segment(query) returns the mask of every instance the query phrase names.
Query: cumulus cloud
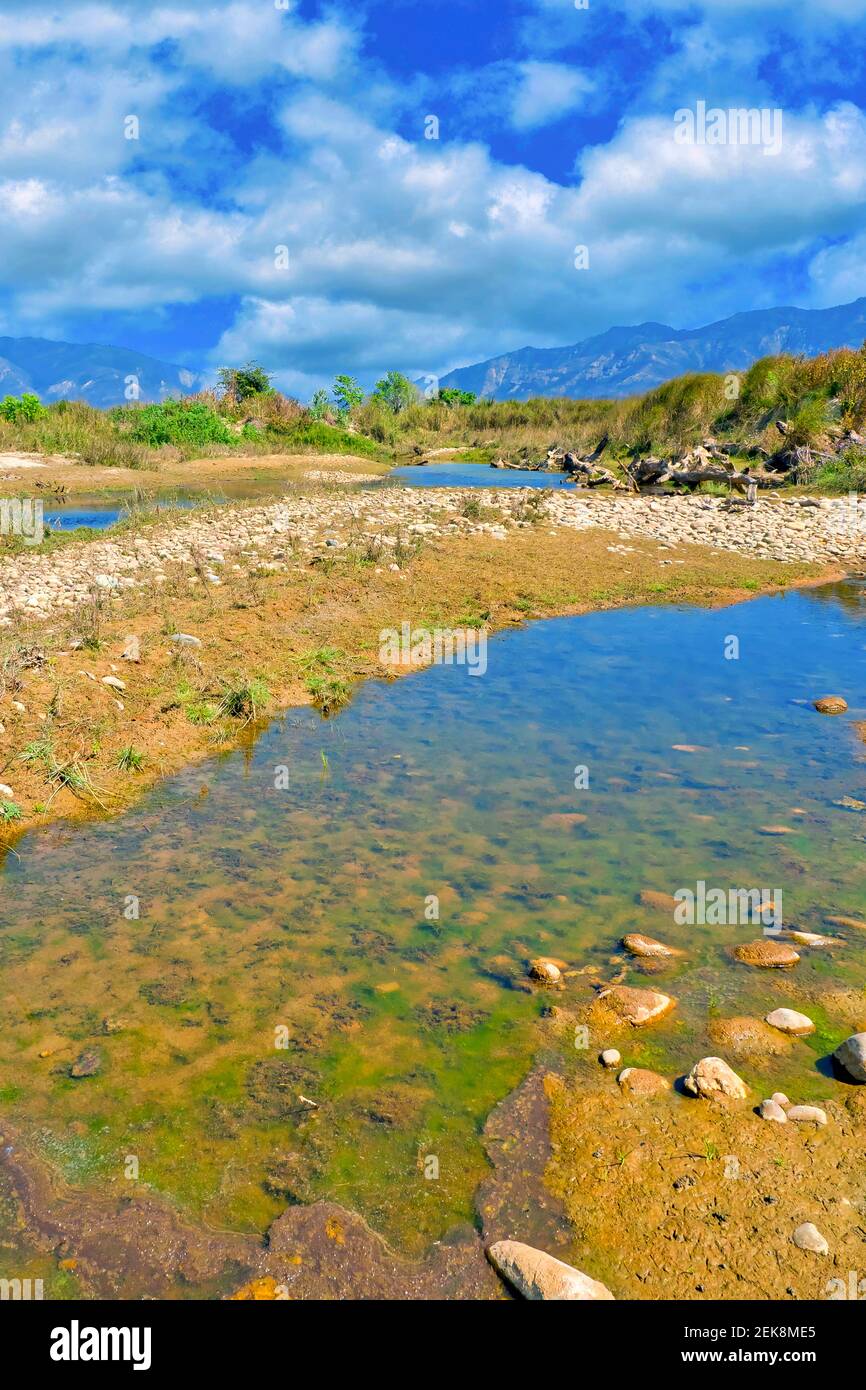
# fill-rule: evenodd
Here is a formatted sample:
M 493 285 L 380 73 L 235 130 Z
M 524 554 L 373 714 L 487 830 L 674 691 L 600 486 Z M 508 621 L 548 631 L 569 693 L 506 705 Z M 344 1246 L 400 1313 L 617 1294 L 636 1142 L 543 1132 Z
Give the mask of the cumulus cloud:
M 580 107 L 595 85 L 585 74 L 565 64 L 535 61 L 528 61 L 518 66 L 519 80 L 514 96 L 512 110 L 512 122 L 517 129 L 529 129 L 545 125 Z

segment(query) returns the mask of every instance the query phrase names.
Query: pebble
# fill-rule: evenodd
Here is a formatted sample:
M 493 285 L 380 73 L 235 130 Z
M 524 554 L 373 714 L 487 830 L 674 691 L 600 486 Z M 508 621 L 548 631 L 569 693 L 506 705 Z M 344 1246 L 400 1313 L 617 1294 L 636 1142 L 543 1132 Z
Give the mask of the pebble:
M 812 1223 L 803 1223 L 793 1233 L 793 1242 L 799 1249 L 821 1255 L 829 1254 L 829 1244 L 825 1238 Z
M 613 1068 L 619 1065 L 622 1059 L 619 1050 L 612 1049 L 605 1049 L 601 1054 L 601 1061 L 604 1067 L 609 1068 Z
M 787 1115 L 785 1109 L 776 1101 L 771 1098 L 763 1100 L 760 1107 L 760 1114 L 762 1119 L 782 1123 L 787 1123 Z
M 546 958 L 539 958 L 530 962 L 529 973 L 532 978 L 547 983 L 558 983 L 561 979 L 561 970 L 554 962 Z
M 201 639 L 193 635 L 184 633 L 174 633 L 171 637 L 171 641 L 176 644 L 197 647 L 201 647 L 202 644 Z
M 622 939 L 622 946 L 635 956 L 645 958 L 671 958 L 682 953 L 675 949 L 667 946 L 653 938 L 640 933 L 628 933 Z
M 723 1059 L 716 1057 L 707 1057 L 696 1063 L 684 1081 L 684 1088 L 695 1096 L 707 1099 L 712 1099 L 722 1095 L 735 1099 L 745 1099 L 748 1093 L 748 1089 L 743 1081 Z
M 776 1092 L 771 1095 L 771 1100 L 783 1108 L 790 1107 L 791 1103 L 788 1097 L 784 1093 Z
M 815 710 L 823 714 L 834 715 L 843 713 L 847 711 L 848 707 L 847 701 L 843 698 L 838 696 L 829 696 L 818 699 L 813 702 Z
M 102 683 L 113 689 L 120 691 L 124 691 L 126 688 L 125 682 L 114 676 L 109 675 L 102 678 Z
M 11 800 L 14 796 L 14 791 L 8 784 L 0 783 L 0 795 L 1 795 Z

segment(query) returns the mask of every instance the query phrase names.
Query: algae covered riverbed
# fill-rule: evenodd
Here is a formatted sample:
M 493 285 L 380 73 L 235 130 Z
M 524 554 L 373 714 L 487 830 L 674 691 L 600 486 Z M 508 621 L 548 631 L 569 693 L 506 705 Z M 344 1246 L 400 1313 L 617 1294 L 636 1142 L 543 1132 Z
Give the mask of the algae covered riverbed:
M 804 1008 L 819 1024 L 814 1036 L 738 1067 L 749 1083 L 820 1099 L 835 1085 L 820 1061 L 856 1023 L 866 981 L 866 932 L 837 927 L 832 951 L 804 951 L 795 972 L 753 971 L 732 962 L 729 948 L 756 935 L 754 926 L 686 926 L 639 903 L 642 890 L 669 894 L 698 883 L 769 890 L 783 898 L 785 923 L 825 932 L 827 915 L 862 917 L 866 814 L 846 805 L 866 796 L 866 763 L 853 722 L 866 674 L 866 589 L 854 582 L 757 600 L 731 609 L 648 608 L 545 621 L 491 639 L 485 677 L 473 680 L 461 667 L 436 667 L 392 684 L 370 681 L 342 714 L 326 722 L 308 710 L 287 713 L 241 749 L 170 778 L 120 819 L 31 832 L 6 859 L 2 879 L 0 1081 L 3 1113 L 40 1157 L 75 1187 L 121 1193 L 145 1186 L 214 1226 L 261 1232 L 287 1204 L 327 1197 L 360 1212 L 399 1248 L 415 1252 L 473 1216 L 473 1197 L 488 1168 L 479 1137 L 487 1114 L 524 1076 L 545 1033 L 538 1023 L 552 996 L 525 981 L 527 959 L 549 954 L 578 972 L 556 1004 L 613 977 L 641 984 L 641 969 L 616 951 L 624 931 L 647 930 L 685 951 L 660 986 L 678 998 L 673 1014 L 637 1038 L 630 1062 L 681 1075 L 702 1054 L 715 1016 L 761 1015 L 781 1003 Z M 808 702 L 829 689 L 851 693 L 849 718 L 821 719 Z M 565 1047 L 568 1067 L 589 1066 L 604 1038 L 591 1038 L 587 1053 Z

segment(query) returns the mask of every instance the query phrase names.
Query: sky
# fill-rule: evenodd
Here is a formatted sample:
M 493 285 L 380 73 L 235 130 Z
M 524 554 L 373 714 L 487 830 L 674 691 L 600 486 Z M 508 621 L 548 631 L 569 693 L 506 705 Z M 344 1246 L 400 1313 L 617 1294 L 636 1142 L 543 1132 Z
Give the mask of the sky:
M 616 325 L 652 320 L 689 328 L 741 311 L 784 304 L 821 308 L 866 294 L 866 0 L 351 0 L 64 0 L 63 5 L 0 0 L 0 334 L 122 344 L 206 372 L 256 359 L 301 400 L 343 371 L 369 386 L 389 368 L 425 378 L 520 347 L 567 345 Z M 736 108 L 764 111 L 766 137 L 711 114 Z

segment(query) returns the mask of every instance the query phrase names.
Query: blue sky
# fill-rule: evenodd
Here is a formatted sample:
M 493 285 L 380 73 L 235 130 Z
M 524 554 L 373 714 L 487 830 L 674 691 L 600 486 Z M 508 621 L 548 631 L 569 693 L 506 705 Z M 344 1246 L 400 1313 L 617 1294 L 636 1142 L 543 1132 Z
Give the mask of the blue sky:
M 63 5 L 0 0 L 0 333 L 120 343 L 205 370 L 255 357 L 301 398 L 343 370 L 369 383 L 392 366 L 421 377 L 523 346 L 568 344 L 617 324 L 654 319 L 685 328 L 751 308 L 790 303 L 814 308 L 866 294 L 866 0 L 579 0 L 232 0 L 66 0 Z M 782 141 L 776 154 L 743 140 L 684 144 L 674 139 L 676 112 L 699 104 L 782 110 Z

